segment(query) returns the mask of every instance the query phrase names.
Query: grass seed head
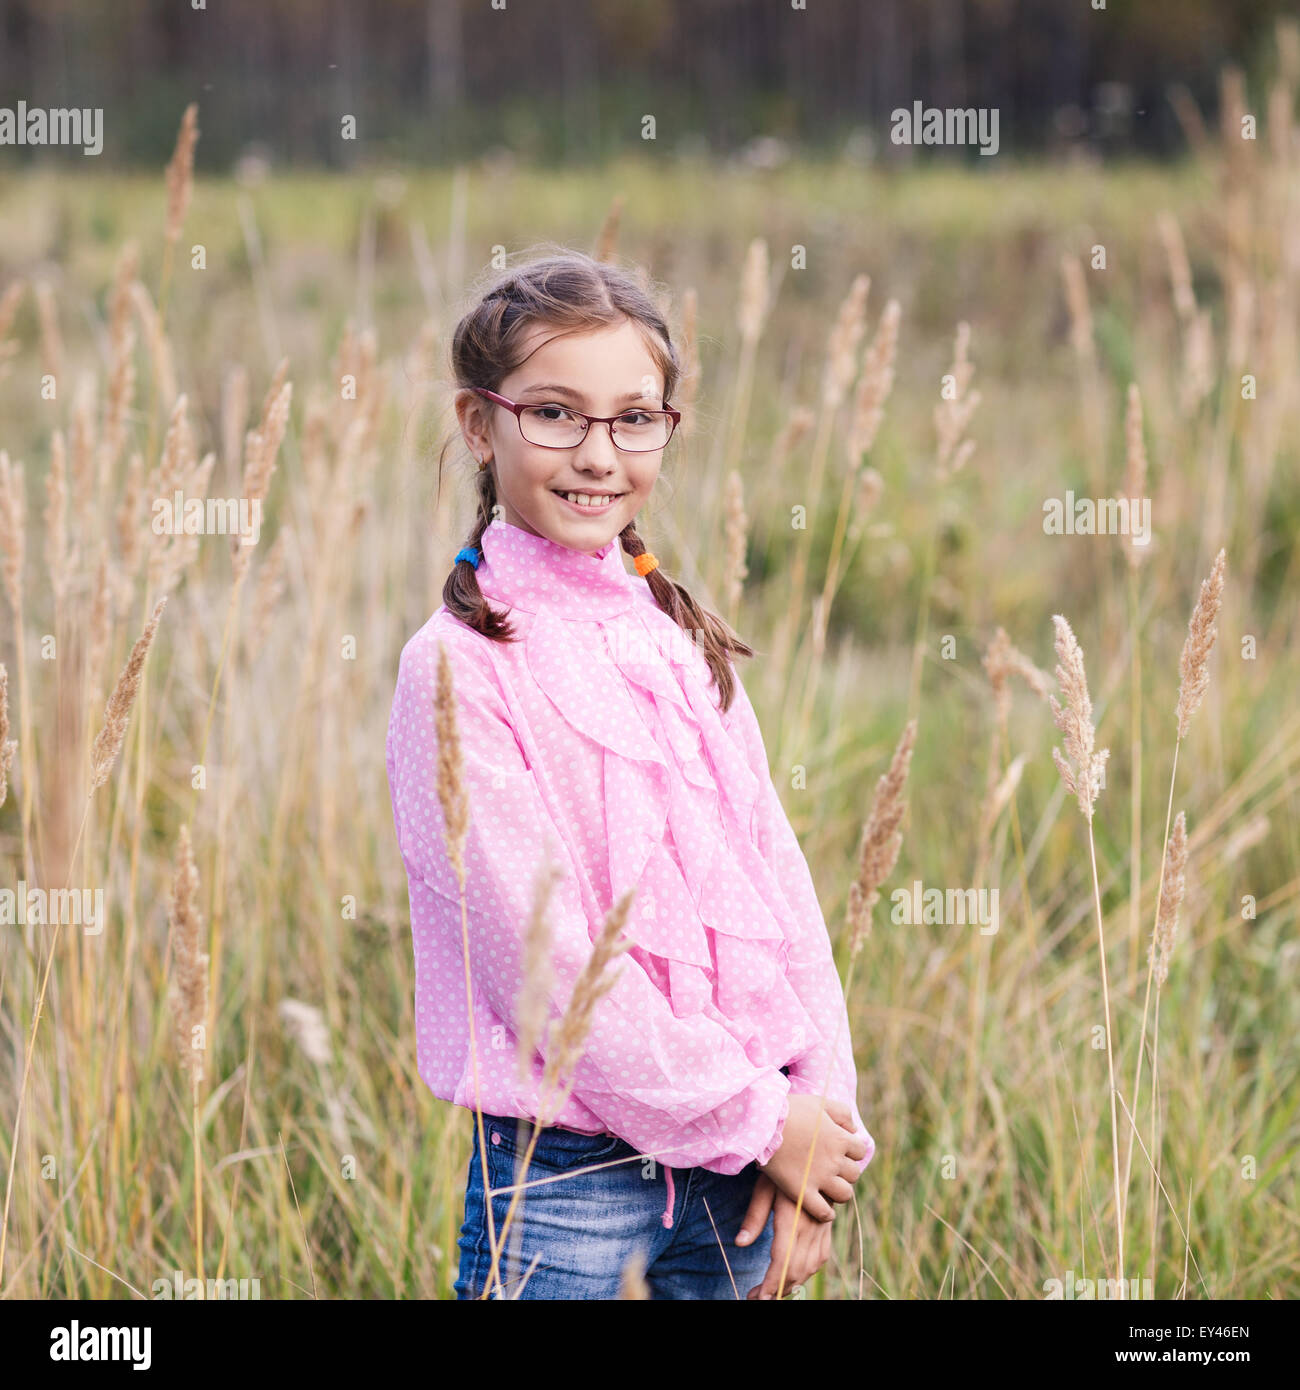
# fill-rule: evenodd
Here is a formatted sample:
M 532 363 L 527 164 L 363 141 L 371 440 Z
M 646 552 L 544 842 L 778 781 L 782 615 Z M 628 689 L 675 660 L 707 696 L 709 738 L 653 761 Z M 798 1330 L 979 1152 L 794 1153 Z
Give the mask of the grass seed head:
M 863 828 L 858 853 L 858 873 L 849 890 L 848 913 L 851 955 L 856 955 L 870 931 L 872 909 L 879 897 L 879 889 L 893 870 L 900 851 L 903 837 L 899 827 L 907 805 L 903 797 L 915 742 L 917 720 L 911 719 L 903 730 L 887 771 L 878 781 L 872 807 Z
M 1185 892 L 1185 875 L 1187 860 L 1187 837 L 1185 812 L 1180 811 L 1176 819 L 1168 842 L 1160 893 L 1160 902 L 1156 926 L 1149 951 L 1149 960 L 1154 971 L 1157 985 L 1163 985 L 1167 978 L 1176 938 L 1178 919 Z
M 450 660 L 444 645 L 440 642 L 435 699 L 435 726 L 438 749 L 437 793 L 443 814 L 448 858 L 462 888 L 465 880 L 464 852 L 469 820 L 468 799 L 464 784 L 463 764 L 458 731 L 454 685 Z
M 167 198 L 165 229 L 165 238 L 168 243 L 174 243 L 180 235 L 193 190 L 193 156 L 199 133 L 197 125 L 197 104 L 191 102 L 184 111 L 172 158 L 166 167 L 165 175 Z
M 1063 708 L 1053 695 L 1049 697 L 1055 723 L 1064 735 L 1065 755 L 1057 748 L 1053 748 L 1053 759 L 1068 790 L 1076 796 L 1083 815 L 1091 821 L 1109 749 L 1095 751 L 1095 731 L 1082 651 L 1066 619 L 1055 614 L 1056 639 L 1055 646 L 1059 661 L 1055 673 L 1066 702 Z
M 106 705 L 104 725 L 94 742 L 91 754 L 92 767 L 91 788 L 92 792 L 107 781 L 124 738 L 132 707 L 140 687 L 146 658 L 167 600 L 165 596 L 158 601 L 145 628 L 133 647 Z
M 8 683 L 7 670 L 4 664 L 0 662 L 0 807 L 7 799 L 8 775 L 17 751 L 17 743 L 9 738 L 10 723 L 8 708 Z
M 199 879 L 187 825 L 181 824 L 176 864 L 169 907 L 169 920 L 172 936 L 173 980 L 170 995 L 179 1057 L 195 1085 L 203 1078 L 204 1047 L 194 1045 L 196 1032 L 201 1036 L 207 1013 L 209 956 L 203 951 L 204 927 L 198 905 Z
M 1191 718 L 1202 702 L 1209 683 L 1209 658 L 1217 636 L 1216 621 L 1221 604 L 1226 564 L 1225 551 L 1220 549 L 1210 574 L 1202 583 L 1180 658 L 1180 688 L 1176 711 L 1178 738 L 1183 738 L 1188 730 Z

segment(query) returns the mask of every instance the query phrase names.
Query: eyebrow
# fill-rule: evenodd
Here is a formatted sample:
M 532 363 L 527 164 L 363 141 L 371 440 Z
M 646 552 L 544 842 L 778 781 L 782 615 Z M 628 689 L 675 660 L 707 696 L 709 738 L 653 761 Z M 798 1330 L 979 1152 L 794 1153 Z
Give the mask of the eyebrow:
M 551 383 L 542 383 L 526 387 L 521 394 L 540 392 L 548 392 L 553 394 L 566 396 L 580 403 L 586 404 L 586 398 L 583 393 L 567 386 Z M 617 400 L 619 404 L 642 399 L 655 399 L 654 393 L 646 391 L 628 392 Z

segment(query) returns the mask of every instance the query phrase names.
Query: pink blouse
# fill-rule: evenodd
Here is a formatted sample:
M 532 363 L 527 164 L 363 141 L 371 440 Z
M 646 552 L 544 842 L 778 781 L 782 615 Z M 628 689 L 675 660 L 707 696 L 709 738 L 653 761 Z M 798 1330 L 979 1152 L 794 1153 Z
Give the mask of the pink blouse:
M 612 965 L 618 981 L 596 1007 L 571 1094 L 557 1113 L 552 1092 L 544 1121 L 587 1132 L 609 1131 L 670 1167 L 700 1166 L 725 1175 L 770 1159 L 780 1144 L 791 1092 L 826 1094 L 849 1107 L 869 1163 L 876 1147 L 858 1112 L 852 1043 L 842 989 L 809 870 L 771 778 L 755 713 L 738 676 L 731 710 L 723 715 L 707 661 L 687 634 L 657 607 L 645 579 L 626 570 L 617 538 L 592 557 L 496 519 L 482 536 L 478 586 L 497 611 L 508 609 L 518 642 L 493 643 L 439 608 L 403 649 L 387 740 L 387 766 L 397 834 L 408 877 L 415 964 L 418 1071 L 435 1096 L 471 1109 L 475 1104 L 457 878 L 445 855 L 434 709 L 439 642 L 446 646 L 453 673 L 469 820 L 465 864 L 480 1107 L 488 1114 L 537 1118 L 544 1056 L 537 1052 L 521 1080 L 516 1059 L 516 1008 L 523 982 L 522 951 L 538 870 L 549 859 L 559 870 L 551 896 L 551 1019 L 559 1019 L 609 908 L 630 887 L 637 889 L 624 930 L 634 945 Z

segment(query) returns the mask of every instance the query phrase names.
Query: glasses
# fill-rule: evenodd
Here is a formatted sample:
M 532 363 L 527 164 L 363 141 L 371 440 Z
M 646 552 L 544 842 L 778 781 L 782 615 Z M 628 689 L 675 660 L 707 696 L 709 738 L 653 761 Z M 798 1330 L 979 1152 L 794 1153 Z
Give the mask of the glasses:
M 674 409 L 652 410 L 632 407 L 613 417 L 597 417 L 557 403 L 519 404 L 485 388 L 470 388 L 480 395 L 515 414 L 522 437 L 531 444 L 546 448 L 565 449 L 574 448 L 582 442 L 593 423 L 607 423 L 614 446 L 626 452 L 646 452 L 661 449 L 667 444 L 680 420 L 680 412 Z

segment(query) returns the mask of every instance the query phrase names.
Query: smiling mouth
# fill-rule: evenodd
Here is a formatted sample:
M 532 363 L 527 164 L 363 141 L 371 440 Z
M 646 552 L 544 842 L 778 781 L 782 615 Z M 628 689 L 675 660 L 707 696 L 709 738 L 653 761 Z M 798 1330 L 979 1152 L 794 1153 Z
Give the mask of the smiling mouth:
M 577 493 L 567 494 L 557 490 L 553 490 L 555 495 L 563 501 L 574 511 L 596 515 L 601 514 L 606 511 L 625 494 L 614 494 L 604 498 L 598 503 L 594 505 L 579 503 L 570 500 L 571 496 L 592 495 Z

